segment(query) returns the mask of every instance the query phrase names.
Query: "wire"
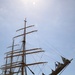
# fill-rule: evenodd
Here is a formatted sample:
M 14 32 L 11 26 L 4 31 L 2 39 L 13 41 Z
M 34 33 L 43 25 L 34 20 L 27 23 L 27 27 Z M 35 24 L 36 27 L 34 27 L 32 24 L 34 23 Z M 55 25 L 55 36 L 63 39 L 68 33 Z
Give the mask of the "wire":
M 42 70 L 39 65 L 37 65 L 41 71 L 42 71 Z M 36 60 L 33 55 L 32 56 L 36 63 Z
M 43 65 L 42 69 L 39 71 L 38 75 L 42 72 L 43 74 L 43 69 L 44 69 L 46 65 Z
M 43 43 L 44 43 L 44 41 L 46 41 L 45 44 L 46 46 L 48 46 L 48 48 L 50 48 L 50 46 L 52 46 L 52 48 L 55 48 L 51 50 L 54 50 L 57 54 L 61 56 L 62 55 L 64 56 L 61 52 L 58 51 L 56 51 L 58 49 L 53 46 L 52 44 L 50 44 L 47 40 L 43 40 Z M 38 38 L 40 40 L 39 37 Z M 46 43 L 47 42 L 47 43 Z M 61 55 L 60 54 L 61 54 Z
M 45 54 L 46 56 L 50 58 L 55 62 L 56 62 L 58 61 L 53 58 Z

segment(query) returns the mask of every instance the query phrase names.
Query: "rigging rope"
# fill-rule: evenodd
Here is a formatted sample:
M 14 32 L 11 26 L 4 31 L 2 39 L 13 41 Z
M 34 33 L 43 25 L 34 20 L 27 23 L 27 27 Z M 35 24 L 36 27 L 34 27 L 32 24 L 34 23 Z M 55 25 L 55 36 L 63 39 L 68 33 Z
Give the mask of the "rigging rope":
M 55 48 L 51 50 L 54 50 L 59 55 L 61 56 L 61 55 L 65 57 L 62 53 L 57 50 L 58 49 L 53 46 L 53 45 L 48 42 L 47 40 L 43 40 L 43 42 L 45 45 L 48 46 L 48 48 L 50 48 L 51 49 L 50 46 L 52 46 L 52 48 Z M 37 36 L 39 40 L 40 43 L 40 39 L 39 36 Z M 45 41 L 47 41 L 45 42 Z M 36 38 L 36 37 L 35 37 Z M 47 43 L 46 43 L 47 42 Z M 55 49 L 55 50 L 54 49 Z

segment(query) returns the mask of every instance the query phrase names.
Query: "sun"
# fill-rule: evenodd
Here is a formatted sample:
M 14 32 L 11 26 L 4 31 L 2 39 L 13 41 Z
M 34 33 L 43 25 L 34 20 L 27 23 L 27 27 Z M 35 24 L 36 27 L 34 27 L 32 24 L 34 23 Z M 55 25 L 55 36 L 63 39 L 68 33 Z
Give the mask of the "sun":
M 38 5 L 39 1 L 40 0 L 21 0 L 25 6 L 29 6 L 28 7 L 32 5 L 32 6 L 36 7 Z
M 34 5 L 37 3 L 33 2 L 33 6 Z

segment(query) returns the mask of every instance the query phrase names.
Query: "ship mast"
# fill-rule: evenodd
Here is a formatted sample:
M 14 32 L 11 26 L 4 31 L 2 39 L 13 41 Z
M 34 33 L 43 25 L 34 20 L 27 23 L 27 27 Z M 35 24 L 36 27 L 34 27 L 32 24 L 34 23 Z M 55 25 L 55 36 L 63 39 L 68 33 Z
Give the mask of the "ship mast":
M 12 67 L 13 58 L 13 54 L 14 46 L 14 39 L 13 37 L 12 49 L 11 59 L 11 63 L 10 66 Z M 10 74 L 12 75 L 12 68 L 10 68 Z
M 23 65 L 26 64 L 26 50 L 25 52 L 26 48 L 26 33 L 25 35 L 26 31 L 26 22 L 27 22 L 25 18 L 24 23 L 24 31 L 23 44 L 23 50 L 22 63 L 22 75 L 24 75 L 24 68 L 25 70 L 25 75 L 27 75 L 26 66 Z
M 29 48 L 31 49 L 26 49 L 26 35 L 34 32 L 37 32 L 37 30 L 34 30 L 26 32 L 26 29 L 32 27 L 34 27 L 34 25 L 26 26 L 26 22 L 27 22 L 25 18 L 24 23 L 24 28 L 18 29 L 17 31 L 23 30 L 23 34 L 21 34 L 17 36 L 13 37 L 13 41 L 12 46 L 7 47 L 10 48 L 12 47 L 12 51 L 7 52 L 5 53 L 6 55 L 5 60 L 6 58 L 6 64 L 2 65 L 2 67 L 0 69 L 4 70 L 3 71 L 3 75 L 11 75 L 15 74 L 20 75 L 28 75 L 27 71 L 27 67 L 28 68 L 30 72 L 34 75 L 35 75 L 35 72 L 32 71 L 29 66 L 37 65 L 42 64 L 48 63 L 46 62 L 39 62 L 31 63 L 27 64 L 26 59 L 26 55 L 38 53 L 43 52 L 45 51 L 41 49 L 43 48 L 31 48 L 33 49 Z M 57 75 L 69 65 L 73 59 L 69 60 L 61 56 L 63 63 L 57 62 L 55 64 L 55 70 L 52 70 L 52 73 L 48 75 Z M 15 48 L 13 47 L 18 45 L 19 44 L 14 44 L 15 42 L 15 38 L 19 37 L 22 36 L 23 36 L 22 44 L 22 48 L 20 49 L 14 50 Z M 15 57 L 16 59 L 17 57 L 21 57 L 23 59 L 15 61 L 14 62 Z M 10 62 L 8 62 L 8 59 L 10 59 Z M 42 75 L 45 75 L 43 72 Z

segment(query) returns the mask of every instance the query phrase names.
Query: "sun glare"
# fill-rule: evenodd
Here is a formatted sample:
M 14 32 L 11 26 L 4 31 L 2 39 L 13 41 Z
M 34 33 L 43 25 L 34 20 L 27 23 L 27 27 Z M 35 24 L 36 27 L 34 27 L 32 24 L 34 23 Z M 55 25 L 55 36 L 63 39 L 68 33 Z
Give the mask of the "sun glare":
M 38 4 L 38 0 L 22 0 L 23 3 L 29 5 L 34 5 Z
M 35 2 L 33 2 L 33 5 L 35 5 Z

